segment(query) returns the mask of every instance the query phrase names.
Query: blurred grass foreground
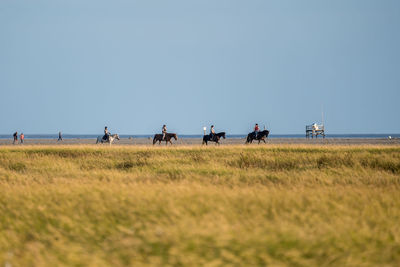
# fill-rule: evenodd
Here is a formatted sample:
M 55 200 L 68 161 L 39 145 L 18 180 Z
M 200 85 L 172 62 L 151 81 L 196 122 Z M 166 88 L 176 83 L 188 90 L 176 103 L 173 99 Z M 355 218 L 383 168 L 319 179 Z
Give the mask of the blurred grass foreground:
M 265 266 L 319 266 L 328 265 L 351 266 L 397 266 L 400 262 L 400 147 L 358 146 L 277 146 L 183 147 L 176 148 L 67 146 L 4 147 L 0 149 L 0 264 L 4 266 L 155 266 L 166 265 L 197 266 L 201 265 L 216 266 Z

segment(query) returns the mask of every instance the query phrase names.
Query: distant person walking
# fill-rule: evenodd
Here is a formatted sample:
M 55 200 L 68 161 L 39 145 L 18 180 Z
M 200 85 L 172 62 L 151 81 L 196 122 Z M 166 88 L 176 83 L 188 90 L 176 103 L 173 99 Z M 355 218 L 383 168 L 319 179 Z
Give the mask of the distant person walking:
M 20 135 L 20 141 L 22 145 L 24 142 L 24 135 L 22 132 Z
M 58 140 L 56 141 L 62 141 L 63 140 L 61 130 L 58 135 Z
M 13 135 L 13 144 L 18 143 L 18 132 L 15 132 Z

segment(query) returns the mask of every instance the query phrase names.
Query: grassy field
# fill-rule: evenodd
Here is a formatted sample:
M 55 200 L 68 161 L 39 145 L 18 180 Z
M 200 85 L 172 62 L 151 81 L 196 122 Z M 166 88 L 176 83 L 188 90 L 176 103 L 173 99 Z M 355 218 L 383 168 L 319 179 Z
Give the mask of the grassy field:
M 241 266 L 245 265 L 300 266 L 400 266 L 400 147 L 348 146 L 276 146 L 184 147 L 177 148 L 69 146 L 0 147 L 0 264 L 4 266 L 122 266 L 126 265 Z

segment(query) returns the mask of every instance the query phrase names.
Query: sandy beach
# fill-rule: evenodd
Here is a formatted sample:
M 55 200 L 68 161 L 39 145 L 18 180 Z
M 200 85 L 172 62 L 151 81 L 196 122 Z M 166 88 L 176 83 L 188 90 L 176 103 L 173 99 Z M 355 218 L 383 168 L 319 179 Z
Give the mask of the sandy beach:
M 398 138 L 393 139 L 379 138 L 326 138 L 324 139 L 320 138 L 316 139 L 296 138 L 273 138 L 267 140 L 267 144 L 260 143 L 260 145 L 277 144 L 294 144 L 317 145 L 392 145 L 400 145 L 400 139 Z M 92 145 L 96 145 L 96 139 L 76 139 L 65 139 L 59 142 L 55 139 L 26 139 L 22 145 Z M 113 145 L 120 146 L 128 146 L 141 145 L 139 146 L 147 145 L 152 146 L 152 139 L 146 138 L 123 138 L 114 142 Z M 198 138 L 181 138 L 177 140 L 173 140 L 173 146 L 198 145 L 202 145 L 202 139 Z M 241 138 L 228 138 L 221 140 L 221 145 L 245 145 L 245 139 Z M 12 145 L 12 139 L 0 139 L 0 146 Z M 209 143 L 209 146 L 215 146 L 215 143 Z M 258 145 L 257 142 L 253 142 L 252 146 Z M 165 141 L 160 145 L 165 146 Z M 17 146 L 21 146 L 20 142 Z M 97 144 L 100 145 L 107 145 L 105 144 Z

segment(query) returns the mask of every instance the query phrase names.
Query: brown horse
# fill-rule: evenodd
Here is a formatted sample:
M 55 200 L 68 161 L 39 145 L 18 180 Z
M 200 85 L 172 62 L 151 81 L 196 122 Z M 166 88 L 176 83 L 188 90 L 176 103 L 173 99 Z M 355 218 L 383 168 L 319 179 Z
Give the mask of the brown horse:
M 256 136 L 255 132 L 249 133 L 246 140 L 246 144 L 251 143 L 252 143 L 253 140 L 258 140 L 258 143 L 259 145 L 261 140 L 265 142 L 263 143 L 266 143 L 265 139 L 268 138 L 269 132 L 268 130 L 263 130 L 265 131 L 260 131 Z
M 165 135 L 165 139 L 163 139 L 163 134 L 155 134 L 153 140 L 153 145 L 158 141 L 160 145 L 161 143 L 161 141 L 165 141 L 167 146 L 168 142 L 172 144 L 171 140 L 173 137 L 176 141 L 178 138 L 176 133 L 166 133 Z
M 219 145 L 220 144 L 219 141 L 221 138 L 221 137 L 225 139 L 226 138 L 225 136 L 225 132 L 219 132 L 221 133 L 214 134 L 213 138 L 210 137 L 210 135 L 205 135 L 203 136 L 203 140 L 202 144 L 206 144 L 207 146 L 208 142 L 215 142 Z

